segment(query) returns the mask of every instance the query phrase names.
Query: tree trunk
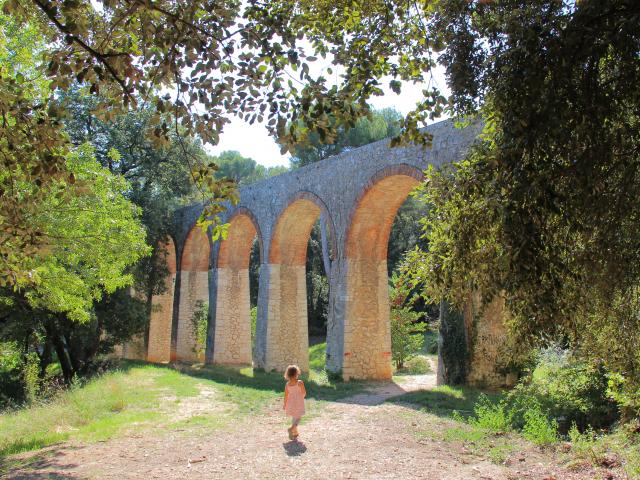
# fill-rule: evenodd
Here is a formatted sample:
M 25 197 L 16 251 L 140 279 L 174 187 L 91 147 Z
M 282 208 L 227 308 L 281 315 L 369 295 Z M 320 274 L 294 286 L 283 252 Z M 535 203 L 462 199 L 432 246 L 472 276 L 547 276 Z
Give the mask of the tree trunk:
M 47 366 L 51 364 L 51 353 L 52 355 L 51 346 L 51 342 L 47 336 L 44 342 L 42 355 L 40 355 L 40 369 L 39 378 L 43 379 L 46 375 Z
M 102 332 L 102 320 L 98 318 L 95 332 L 94 337 L 87 348 L 85 349 L 84 356 L 84 360 L 82 368 L 81 373 L 86 373 L 90 364 L 91 364 L 99 349 L 100 348 Z
M 54 347 L 60 363 L 66 385 L 70 385 L 73 378 L 74 372 L 67 354 L 65 347 L 54 320 L 50 320 L 45 323 L 45 329 L 50 340 Z
M 73 368 L 74 374 L 80 371 L 82 367 L 82 363 L 77 347 L 76 349 L 70 339 L 69 335 L 67 333 L 63 333 L 62 337 L 66 346 L 66 350 L 71 364 Z

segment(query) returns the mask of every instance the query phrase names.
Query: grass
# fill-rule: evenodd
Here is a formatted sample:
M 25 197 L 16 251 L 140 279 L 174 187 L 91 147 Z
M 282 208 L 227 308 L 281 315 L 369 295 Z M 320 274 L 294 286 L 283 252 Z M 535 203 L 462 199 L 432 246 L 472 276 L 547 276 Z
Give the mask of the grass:
M 63 393 L 50 403 L 34 406 L 0 415 L 0 457 L 20 452 L 38 449 L 71 438 L 94 441 L 107 439 L 123 430 L 135 425 L 141 425 L 156 421 L 159 416 L 160 397 L 161 389 L 156 386 L 158 372 L 152 367 L 139 367 L 126 372 L 114 372 Z
M 394 372 L 394 376 L 413 375 L 419 375 L 432 373 L 431 365 L 427 356 L 425 355 L 418 355 L 405 362 L 404 367 Z
M 309 349 L 309 366 L 311 371 L 320 372 L 324 370 L 326 361 L 326 342 L 322 342 L 311 346 Z
M 462 387 L 441 386 L 429 391 L 413 392 L 387 401 L 395 403 L 411 404 L 422 414 L 441 418 L 439 422 L 428 422 L 429 429 L 417 432 L 418 438 L 434 438 L 447 442 L 462 444 L 474 454 L 487 457 L 494 463 L 501 464 L 518 451 L 526 450 L 534 445 L 555 449 L 562 444 L 554 431 L 549 430 L 549 422 L 543 422 L 543 416 L 533 408 L 527 411 L 533 418 L 528 427 L 518 434 L 509 427 L 505 411 L 500 406 L 501 394 L 484 394 L 478 390 Z M 570 434 L 569 451 L 564 454 L 564 463 L 568 466 L 575 465 L 579 470 L 586 464 L 596 467 L 620 466 L 629 478 L 640 478 L 640 421 L 633 427 L 621 427 L 608 434 L 589 432 L 581 434 L 574 429 Z
M 442 421 L 429 423 L 433 426 L 428 430 L 418 432 L 417 437 L 422 438 L 436 438 L 442 441 L 462 444 L 470 450 L 473 454 L 487 457 L 495 463 L 503 463 L 512 453 L 518 449 L 518 435 L 511 432 L 496 431 L 491 425 L 473 421 L 476 407 L 484 394 L 480 391 L 472 388 L 448 386 L 441 386 L 431 390 L 414 392 L 387 400 L 393 403 L 411 404 L 423 414 L 439 417 Z M 486 397 L 489 402 L 496 403 L 501 395 L 493 394 Z
M 157 365 L 128 361 L 122 363 L 119 371 L 112 371 L 62 393 L 50 402 L 0 414 L 0 458 L 17 453 L 34 450 L 71 439 L 84 442 L 102 441 L 141 428 L 167 428 L 208 431 L 226 425 L 231 419 L 262 412 L 269 403 L 282 396 L 284 381 L 280 373 L 268 373 L 248 368 L 227 368 L 218 366 Z M 333 382 L 319 366 L 324 367 L 325 343 L 312 346 L 310 351 L 311 371 L 305 379 L 312 415 L 318 408 L 318 402 L 338 399 L 358 393 L 364 389 L 364 384 L 356 382 Z M 202 390 L 208 390 L 213 397 L 208 400 L 215 407 L 203 414 L 200 409 L 195 415 L 183 418 L 179 415 L 189 401 L 199 401 Z
M 410 403 L 416 405 L 422 412 L 432 414 L 440 417 L 453 418 L 455 412 L 465 418 L 473 414 L 474 407 L 482 393 L 478 390 L 472 388 L 449 386 L 441 386 L 431 390 L 414 392 L 390 399 L 389 402 L 400 403 Z M 490 398 L 498 398 L 495 394 Z
M 437 364 L 438 359 L 437 350 L 437 346 L 438 332 L 430 327 L 424 334 L 424 342 L 421 350 L 416 356 L 405 362 L 404 367 L 395 371 L 393 376 L 401 377 L 405 375 L 418 375 L 434 373 L 431 367 L 431 363 Z M 401 378 L 398 378 L 398 381 L 402 382 Z
M 640 431 L 637 430 L 638 423 L 620 427 L 608 435 L 589 430 L 581 433 L 573 426 L 569 433 L 570 449 L 565 456 L 565 460 L 569 466 L 580 468 L 585 463 L 595 466 L 615 465 L 620 464 L 628 478 L 640 478 Z

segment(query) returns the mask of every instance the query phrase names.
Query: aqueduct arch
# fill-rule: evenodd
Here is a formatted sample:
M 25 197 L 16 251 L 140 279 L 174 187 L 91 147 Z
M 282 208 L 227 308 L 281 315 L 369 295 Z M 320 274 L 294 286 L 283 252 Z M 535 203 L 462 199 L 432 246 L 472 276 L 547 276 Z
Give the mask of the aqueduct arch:
M 197 224 L 190 230 L 185 241 L 180 264 L 180 290 L 177 320 L 177 326 L 175 334 L 175 359 L 187 361 L 203 361 L 203 356 L 196 355 L 196 339 L 194 335 L 192 320 L 194 314 L 199 305 L 207 303 L 209 299 L 209 266 L 211 251 L 209 238 Z
M 306 369 L 308 364 L 307 341 L 305 261 L 309 232 L 319 216 L 328 221 L 332 256 L 325 264 L 330 288 L 327 333 L 327 369 L 348 378 L 389 378 L 391 374 L 387 272 L 387 250 L 389 234 L 396 212 L 428 166 L 438 167 L 461 159 L 482 129 L 480 123 L 457 129 L 451 121 L 442 121 L 427 128 L 433 139 L 431 147 L 413 146 L 390 148 L 386 139 L 239 189 L 241 205 L 229 205 L 221 220 L 229 223 L 228 237 L 212 246 L 209 279 L 210 322 L 208 332 L 206 362 L 246 364 L 251 362 L 248 267 L 253 240 L 257 235 L 261 251 L 256 338 L 253 354 L 253 366 L 279 370 L 287 364 L 296 362 Z M 179 252 L 183 250 L 181 288 L 176 293 L 180 307 L 174 331 L 181 332 L 181 322 L 197 295 L 192 291 L 203 286 L 206 248 L 187 247 L 195 242 L 205 243 L 204 235 L 196 238 L 193 228 L 202 210 L 201 204 L 182 209 L 175 217 L 174 235 Z M 149 360 L 167 361 L 169 348 L 160 348 L 156 343 L 167 340 L 166 316 L 158 323 L 159 313 L 153 314 L 148 355 Z M 475 377 L 472 371 L 470 378 L 499 378 L 484 373 Z M 171 305 L 169 294 L 156 302 Z M 483 362 L 481 369 L 490 369 L 495 361 Z M 193 271 L 200 272 L 196 282 L 189 281 Z M 178 332 L 177 345 L 186 336 Z
M 309 366 L 308 351 L 308 331 L 306 281 L 306 255 L 309 237 L 313 226 L 322 213 L 325 219 L 330 219 L 326 206 L 318 196 L 310 192 L 304 191 L 295 194 L 278 216 L 270 241 L 270 246 L 267 271 L 269 285 L 266 330 L 266 354 L 263 365 L 266 370 L 283 370 L 289 364 L 298 364 L 303 371 L 307 371 Z
M 373 176 L 359 198 L 352 214 L 345 247 L 347 296 L 350 300 L 344 319 L 344 358 L 342 372 L 345 378 L 387 379 L 392 377 L 391 362 L 390 316 L 387 267 L 387 249 L 390 232 L 397 211 L 407 197 L 410 191 L 418 185 L 423 176 L 421 170 L 408 165 L 402 164 L 382 169 Z
M 262 257 L 262 241 L 259 227 L 251 210 L 240 207 L 229 220 L 228 237 L 220 242 L 215 271 L 216 298 L 214 309 L 210 309 L 217 321 L 210 325 L 210 335 L 213 340 L 213 354 L 212 361 L 216 363 L 236 365 L 251 365 L 252 359 L 250 305 L 249 266 L 251 251 L 254 240 L 257 236 Z
M 153 296 L 149 328 L 147 358 L 149 361 L 161 363 L 171 361 L 172 329 L 174 305 L 174 293 L 176 278 L 176 251 L 175 244 L 172 238 L 168 237 L 159 247 L 160 251 L 165 253 L 165 259 L 168 270 L 168 274 L 165 279 L 165 291 L 161 294 Z

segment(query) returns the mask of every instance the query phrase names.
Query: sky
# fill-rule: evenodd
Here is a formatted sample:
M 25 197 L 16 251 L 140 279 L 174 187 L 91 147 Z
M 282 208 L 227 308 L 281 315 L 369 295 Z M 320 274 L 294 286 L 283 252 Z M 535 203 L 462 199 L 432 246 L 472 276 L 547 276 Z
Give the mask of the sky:
M 218 145 L 207 147 L 208 151 L 214 155 L 226 150 L 236 150 L 243 156 L 252 158 L 260 164 L 269 167 L 280 165 L 289 166 L 289 154 L 281 155 L 279 147 L 273 138 L 269 136 L 264 125 L 256 123 L 251 125 L 236 117 L 231 117 L 231 123 L 226 125 Z M 422 91 L 426 85 L 415 85 L 403 83 L 400 95 L 394 93 L 387 86 L 383 89 L 386 95 L 379 97 L 374 97 L 370 103 L 374 108 L 379 109 L 390 107 L 394 108 L 403 114 L 408 113 L 422 97 Z M 449 95 L 444 78 L 444 73 L 440 67 L 434 72 L 434 80 L 444 94 Z M 318 65 L 320 70 L 326 66 Z

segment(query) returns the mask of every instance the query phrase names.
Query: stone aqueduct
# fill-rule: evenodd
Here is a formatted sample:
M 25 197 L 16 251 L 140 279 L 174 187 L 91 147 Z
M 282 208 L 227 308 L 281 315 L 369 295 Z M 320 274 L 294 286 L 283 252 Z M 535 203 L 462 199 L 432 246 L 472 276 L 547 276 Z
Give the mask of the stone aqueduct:
M 147 346 L 126 345 L 123 354 L 130 357 L 145 357 L 152 362 L 197 361 L 191 324 L 194 309 L 199 301 L 209 302 L 210 313 L 205 360 L 210 363 L 245 365 L 249 364 L 269 370 L 281 370 L 288 364 L 295 363 L 308 370 L 308 337 L 305 270 L 307 244 L 312 226 L 321 217 L 326 227 L 331 259 L 326 266 L 330 289 L 328 311 L 327 370 L 342 374 L 344 379 L 384 379 L 392 377 L 387 268 L 387 244 L 395 214 L 410 192 L 420 181 L 427 165 L 439 166 L 460 159 L 479 132 L 478 124 L 457 130 L 451 121 L 443 121 L 427 128 L 433 135 L 432 148 L 412 147 L 390 148 L 386 139 L 305 167 L 241 188 L 239 205 L 228 209 L 222 217 L 229 223 L 228 238 L 213 244 L 195 223 L 201 211 L 197 205 L 186 208 L 177 215 L 173 235 L 166 243 L 169 271 L 166 293 L 154 297 Z M 255 236 L 260 248 L 258 307 L 255 345 L 252 352 L 250 324 L 249 283 L 249 258 Z

